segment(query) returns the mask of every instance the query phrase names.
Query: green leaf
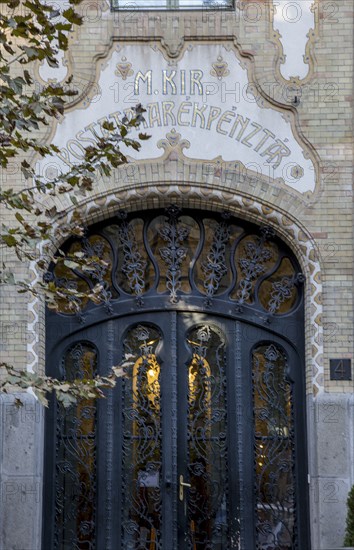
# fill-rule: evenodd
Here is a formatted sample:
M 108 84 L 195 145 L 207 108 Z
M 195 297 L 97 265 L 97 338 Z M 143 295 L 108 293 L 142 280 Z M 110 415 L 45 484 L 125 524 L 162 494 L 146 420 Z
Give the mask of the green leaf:
M 75 12 L 73 8 L 69 8 L 63 12 L 63 17 L 69 21 L 71 23 L 77 25 L 81 25 L 83 21 L 83 19 L 80 15 Z
M 18 212 L 15 213 L 15 217 L 21 224 L 24 220 L 24 219 L 22 215 Z
M 11 235 L 1 235 L 1 240 L 9 247 L 11 247 L 16 246 L 17 242 L 17 239 Z

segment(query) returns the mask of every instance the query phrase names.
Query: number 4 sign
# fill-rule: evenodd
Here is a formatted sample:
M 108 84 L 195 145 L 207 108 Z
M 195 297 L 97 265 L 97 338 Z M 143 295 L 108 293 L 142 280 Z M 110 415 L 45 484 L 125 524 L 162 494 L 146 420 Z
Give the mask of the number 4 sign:
M 351 359 L 330 359 L 330 380 L 352 380 L 351 369 Z

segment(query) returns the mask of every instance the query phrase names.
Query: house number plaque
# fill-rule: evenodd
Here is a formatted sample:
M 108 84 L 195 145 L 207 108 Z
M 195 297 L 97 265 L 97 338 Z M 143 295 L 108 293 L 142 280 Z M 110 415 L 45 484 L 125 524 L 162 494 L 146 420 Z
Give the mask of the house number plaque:
M 330 380 L 352 380 L 351 367 L 351 359 L 330 359 Z

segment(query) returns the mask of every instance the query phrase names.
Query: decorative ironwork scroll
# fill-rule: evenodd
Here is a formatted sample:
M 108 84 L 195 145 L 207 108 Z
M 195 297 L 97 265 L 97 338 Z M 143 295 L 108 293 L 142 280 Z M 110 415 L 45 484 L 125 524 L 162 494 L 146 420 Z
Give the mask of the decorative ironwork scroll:
M 215 295 L 222 296 L 235 305 L 234 311 L 243 311 L 245 307 L 251 307 L 269 315 L 283 315 L 293 310 L 300 301 L 299 280 L 297 274 L 300 270 L 290 250 L 276 239 L 274 232 L 270 227 L 257 228 L 246 222 L 237 221 L 228 213 L 219 214 L 185 211 L 173 205 L 163 211 L 159 210 L 129 214 L 120 211 L 112 223 L 108 221 L 67 246 L 69 251 L 79 251 L 90 260 L 92 269 L 88 273 L 64 265 L 52 266 L 45 278 L 60 287 L 73 290 L 69 307 L 63 303 L 59 308 L 64 314 L 82 314 L 85 309 L 104 305 L 108 313 L 114 312 L 122 301 L 130 299 L 131 294 L 136 297 L 136 305 L 142 307 L 146 296 L 165 296 L 168 303 L 177 305 L 181 302 L 180 298 L 192 294 L 202 297 L 203 308 L 210 308 Z M 85 294 L 97 284 L 101 290 L 96 294 L 92 292 L 89 300 Z
M 225 369 L 225 347 L 223 339 L 212 327 L 205 325 L 191 331 L 188 336 L 188 342 L 193 351 L 192 360 L 188 367 L 188 471 L 191 487 L 188 497 L 188 518 L 187 549 L 223 550 L 229 546 L 227 476 L 228 471 L 227 426 L 226 382 Z
M 250 297 L 254 281 L 265 271 L 265 264 L 272 256 L 272 251 L 265 244 L 266 242 L 273 234 L 266 230 L 263 230 L 261 237 L 258 237 L 254 240 L 248 241 L 243 247 L 243 253 L 238 261 L 242 272 L 242 277 L 238 283 L 239 288 L 237 292 L 237 301 L 241 304 L 247 301 Z
M 212 297 L 217 292 L 221 280 L 228 270 L 226 263 L 226 243 L 228 243 L 230 236 L 230 230 L 225 220 L 217 224 L 214 236 L 207 259 L 202 265 L 202 270 L 205 276 L 204 281 L 204 288 L 208 297 Z
M 53 545 L 54 549 L 92 550 L 96 549 L 96 456 L 97 452 L 96 437 L 96 404 L 94 400 L 86 400 L 80 399 L 77 404 L 65 409 L 59 402 L 57 406 L 56 447 L 55 470 L 55 528 Z M 76 378 L 89 378 L 95 376 L 97 369 L 97 353 L 93 345 L 86 343 L 78 343 L 68 350 L 63 361 L 64 378 L 70 381 Z
M 123 453 L 122 520 L 122 549 L 127 550 L 163 550 L 161 537 L 162 519 L 162 493 L 161 488 L 162 466 L 161 401 L 160 388 L 160 369 L 155 352 L 160 336 L 156 329 L 144 325 L 141 325 L 130 331 L 125 341 L 125 352 L 138 357 L 134 364 L 132 376 L 124 381 L 124 432 Z
M 289 550 L 297 547 L 296 503 L 295 496 L 296 486 L 295 475 L 294 432 L 292 408 L 293 402 L 292 387 L 286 376 L 286 357 L 283 351 L 277 346 L 273 344 L 265 344 L 256 348 L 253 353 L 253 387 L 254 409 L 254 442 L 255 464 L 256 530 L 257 550 Z
M 295 292 L 295 288 L 297 284 L 301 284 L 304 282 L 304 278 L 302 274 L 295 274 L 292 276 L 284 276 L 279 280 L 272 282 L 272 290 L 270 294 L 271 297 L 268 304 L 268 311 L 271 313 L 276 313 L 286 301 L 290 300 L 294 296 Z
M 141 253 L 139 252 L 133 227 L 126 221 L 126 214 L 121 211 L 120 216 L 121 221 L 119 225 L 119 236 L 123 249 L 124 261 L 121 268 L 123 273 L 125 274 L 128 280 L 129 287 L 135 296 L 141 297 L 145 287 L 145 271 L 147 263 L 143 259 Z
M 160 256 L 167 266 L 166 282 L 166 286 L 170 293 L 170 299 L 171 303 L 176 303 L 178 299 L 177 292 L 181 286 L 181 265 L 186 256 L 187 249 L 181 245 L 185 241 L 189 234 L 189 228 L 180 225 L 179 221 L 180 209 L 174 206 L 167 208 L 168 220 L 163 226 L 158 229 L 159 234 L 167 244 L 166 246 L 160 249 Z
M 90 238 L 84 236 L 82 243 L 82 253 L 88 258 L 93 259 L 90 265 L 90 274 L 93 281 L 100 285 L 99 301 L 103 302 L 108 313 L 112 314 L 112 304 L 111 306 L 112 293 L 110 283 L 110 278 L 112 266 L 110 254 L 107 250 L 109 247 L 108 242 L 100 236 L 94 236 Z M 93 260 L 97 258 L 98 261 Z

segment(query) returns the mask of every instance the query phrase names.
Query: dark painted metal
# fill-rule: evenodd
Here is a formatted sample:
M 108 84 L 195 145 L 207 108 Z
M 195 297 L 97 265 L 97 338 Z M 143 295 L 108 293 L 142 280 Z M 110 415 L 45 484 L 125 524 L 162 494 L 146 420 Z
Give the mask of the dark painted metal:
M 89 545 L 55 543 L 55 478 L 57 465 L 55 451 L 58 441 L 54 427 L 58 425 L 56 405 L 52 403 L 46 419 L 46 449 L 45 506 L 43 549 L 95 548 L 109 550 L 238 550 L 310 548 L 308 529 L 307 463 L 304 397 L 303 300 L 299 265 L 289 249 L 266 228 L 262 229 L 223 214 L 183 211 L 171 206 L 170 210 L 128 214 L 120 213 L 115 220 L 94 226 L 86 233 L 83 245 L 89 255 L 93 255 L 91 235 L 101 235 L 111 253 L 111 267 L 103 271 L 99 264 L 93 278 L 75 271 L 71 285 L 80 277 L 92 287 L 97 282 L 105 284 L 102 305 L 87 304 L 77 316 L 47 311 L 47 374 L 62 377 L 61 365 L 67 351 L 85 342 L 97 348 L 98 373 L 105 374 L 113 364 L 119 363 L 134 343 L 137 358 L 135 380 L 120 380 L 113 392 L 97 404 L 96 443 L 96 534 Z M 255 464 L 255 436 L 253 406 L 255 384 L 252 375 L 252 353 L 262 344 L 282 351 L 286 360 L 286 374 L 292 401 L 292 459 L 295 520 L 291 544 L 281 546 L 277 538 L 266 547 L 259 534 L 260 489 Z M 153 252 L 149 239 L 156 216 L 163 216 L 154 236 L 162 245 L 158 253 Z M 258 296 L 262 283 L 270 278 L 268 308 L 262 307 Z M 289 258 L 294 272 L 276 278 L 275 274 L 283 258 Z M 214 218 L 216 224 L 212 241 L 206 242 L 205 220 Z M 296 299 L 286 313 L 276 314 L 292 292 L 298 293 Z M 191 227 L 199 229 L 199 241 L 187 251 Z M 184 501 L 179 500 L 180 475 L 192 488 L 184 487 Z M 149 370 L 159 364 L 159 379 L 149 380 Z M 143 220 L 142 234 L 136 236 L 133 219 Z M 220 286 L 227 272 L 232 273 L 228 287 L 220 292 Z M 188 375 L 195 379 L 199 389 L 193 397 Z M 127 278 L 125 289 L 117 283 L 116 271 Z M 182 278 L 190 284 L 189 293 L 182 289 Z M 197 264 L 203 290 L 196 285 Z M 196 225 L 184 225 L 187 218 L 195 219 Z M 188 252 L 193 258 L 189 265 L 184 265 Z M 144 250 L 137 245 L 136 237 L 144 242 Z M 52 270 L 47 277 L 55 281 L 57 276 Z M 270 250 L 277 250 L 270 266 Z M 197 516 L 195 511 L 204 498 L 204 503 Z M 145 290 L 148 273 L 152 284 Z M 236 226 L 242 231 L 231 237 Z M 100 255 L 98 242 L 93 253 Z M 236 299 L 229 297 L 234 290 Z

